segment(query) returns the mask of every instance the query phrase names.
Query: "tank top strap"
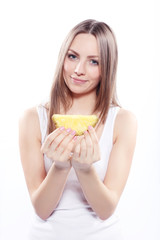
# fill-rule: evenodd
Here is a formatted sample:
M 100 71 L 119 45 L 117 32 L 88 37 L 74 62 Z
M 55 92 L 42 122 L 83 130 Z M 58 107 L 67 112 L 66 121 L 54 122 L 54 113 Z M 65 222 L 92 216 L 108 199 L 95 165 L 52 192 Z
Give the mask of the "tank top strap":
M 116 117 L 118 112 L 120 108 L 121 107 L 116 106 L 116 107 L 114 106 L 112 107 L 110 107 L 104 127 L 103 132 L 101 137 L 101 141 L 106 142 L 110 145 L 110 148 L 113 144 L 113 140 L 114 126 Z
M 36 107 L 37 109 L 37 111 L 39 119 L 41 134 L 42 138 L 41 136 L 41 142 L 43 143 L 46 137 L 47 131 L 48 120 L 47 113 L 46 109 L 44 105 L 41 104 Z
M 107 127 L 108 125 L 108 132 L 110 128 L 110 138 L 113 144 L 113 137 L 114 131 L 115 121 L 117 114 L 120 109 L 121 108 L 117 106 L 115 107 L 111 107 L 109 113 L 108 122 Z

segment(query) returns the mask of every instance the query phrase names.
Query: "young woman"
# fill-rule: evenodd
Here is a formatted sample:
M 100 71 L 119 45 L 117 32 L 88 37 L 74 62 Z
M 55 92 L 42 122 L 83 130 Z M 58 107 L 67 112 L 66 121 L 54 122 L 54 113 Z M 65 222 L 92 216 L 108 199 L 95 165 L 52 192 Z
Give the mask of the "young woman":
M 118 240 L 122 239 L 119 227 L 119 221 L 117 217 L 114 213 L 128 177 L 134 151 L 136 139 L 137 123 L 135 116 L 130 112 L 120 107 L 117 102 L 116 93 L 117 49 L 115 37 L 111 29 L 107 24 L 93 20 L 87 20 L 80 23 L 72 29 L 63 44 L 60 53 L 49 102 L 45 104 L 25 111 L 20 120 L 19 127 L 19 137 L 21 159 L 25 177 L 30 196 L 35 212 L 35 221 L 32 229 L 30 233 L 29 239 L 62 240 L 66 239 L 75 240 L 95 240 L 99 239 L 104 240 Z M 75 136 L 75 131 L 63 127 L 56 129 L 52 122 L 51 118 L 54 113 L 76 115 L 74 114 L 86 115 L 97 114 L 99 121 L 94 129 L 91 125 L 82 137 Z

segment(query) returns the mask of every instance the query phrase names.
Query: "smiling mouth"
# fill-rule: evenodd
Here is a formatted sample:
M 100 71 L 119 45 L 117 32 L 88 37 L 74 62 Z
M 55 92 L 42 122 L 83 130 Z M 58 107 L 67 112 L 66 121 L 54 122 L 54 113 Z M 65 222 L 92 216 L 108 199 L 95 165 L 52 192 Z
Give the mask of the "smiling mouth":
M 83 84 L 89 81 L 87 80 L 79 79 L 72 77 L 71 78 L 74 83 L 81 84 Z

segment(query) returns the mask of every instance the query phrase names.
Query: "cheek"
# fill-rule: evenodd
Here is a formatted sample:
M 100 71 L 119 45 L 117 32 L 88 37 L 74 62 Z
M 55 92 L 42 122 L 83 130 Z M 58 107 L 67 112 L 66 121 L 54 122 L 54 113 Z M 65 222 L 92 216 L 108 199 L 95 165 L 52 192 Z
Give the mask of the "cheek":
M 91 79 L 92 78 L 94 81 L 99 82 L 100 78 L 100 72 L 98 68 L 94 68 L 96 69 L 90 69 L 89 74 Z
M 70 61 L 65 60 L 64 65 L 64 69 L 63 67 L 64 71 L 64 74 L 71 74 L 72 73 L 74 68 L 73 63 L 69 62 Z

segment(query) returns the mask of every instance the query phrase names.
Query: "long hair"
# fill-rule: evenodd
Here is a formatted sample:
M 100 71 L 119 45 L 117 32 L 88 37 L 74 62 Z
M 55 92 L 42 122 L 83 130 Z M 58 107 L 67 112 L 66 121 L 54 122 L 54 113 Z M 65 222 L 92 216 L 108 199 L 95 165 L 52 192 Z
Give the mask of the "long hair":
M 81 33 L 88 33 L 93 35 L 96 39 L 98 44 L 99 56 L 99 63 L 101 75 L 101 78 L 96 90 L 97 97 L 94 111 L 100 111 L 99 119 L 100 117 L 100 122 L 104 123 L 110 106 L 119 106 L 116 92 L 116 77 L 118 57 L 117 45 L 115 37 L 113 32 L 107 24 L 103 22 L 99 22 L 95 20 L 90 19 L 82 22 L 77 25 L 70 31 L 62 45 L 59 55 L 56 69 L 53 83 L 50 94 L 49 108 L 48 129 L 48 134 L 54 130 L 55 126 L 54 126 L 51 118 L 53 114 L 57 114 L 60 113 L 60 106 L 62 106 L 65 112 L 71 107 L 72 103 L 72 93 L 65 83 L 63 76 L 63 67 L 65 58 L 69 48 L 72 42 L 77 35 Z

